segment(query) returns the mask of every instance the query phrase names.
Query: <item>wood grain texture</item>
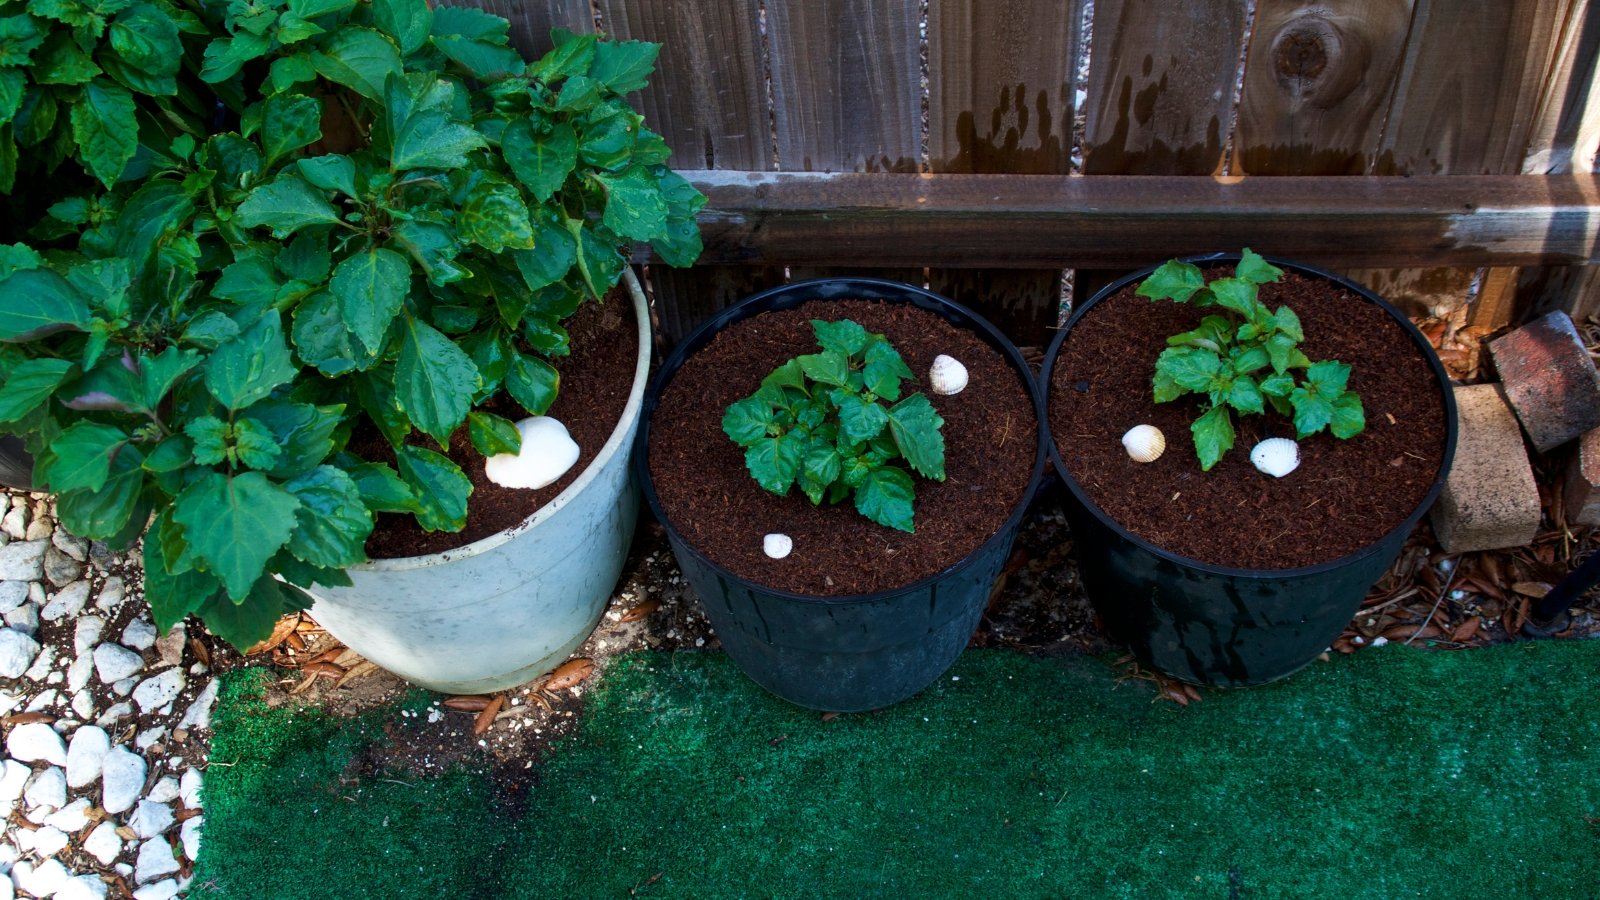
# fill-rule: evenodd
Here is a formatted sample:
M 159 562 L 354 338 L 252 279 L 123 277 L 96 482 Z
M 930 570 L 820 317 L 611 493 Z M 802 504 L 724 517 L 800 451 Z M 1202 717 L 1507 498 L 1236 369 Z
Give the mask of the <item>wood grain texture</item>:
M 663 355 L 714 313 L 750 295 L 782 283 L 784 279 L 782 268 L 747 266 L 697 266 L 691 269 L 674 269 L 657 263 L 649 267 L 647 273 L 655 303 L 655 325 L 657 349 Z
M 1593 172 L 1600 149 L 1600 85 L 1595 84 L 1597 59 L 1600 55 L 1600 7 L 1588 0 L 1573 3 L 1558 42 L 1536 115 L 1522 172 L 1539 174 L 1558 172 Z
M 706 245 L 705 263 L 810 266 L 936 266 L 1025 268 L 1134 267 L 1172 256 L 1243 247 L 1331 266 L 1571 264 L 1600 261 L 1600 178 L 1594 175 L 1244 178 L 1173 177 L 841 174 L 688 172 L 688 176 L 711 200 L 699 219 Z
M 1370 172 L 1377 154 L 1390 99 L 1403 59 L 1414 0 L 1328 0 L 1313 4 L 1292 0 L 1259 0 L 1244 77 L 1235 142 L 1235 172 L 1265 175 L 1361 175 Z
M 1096 0 L 1087 92 L 1084 173 L 1098 175 L 1195 175 L 1219 172 L 1230 123 L 1232 96 L 1246 24 L 1245 0 L 1186 0 L 1156 3 L 1139 0 Z
M 766 13 L 779 169 L 794 171 L 835 171 L 917 172 L 921 153 L 921 111 L 919 15 L 917 0 L 809 0 L 769 4 Z
M 592 12 L 587 0 L 459 0 L 460 5 L 479 8 L 509 20 L 511 24 L 510 35 L 512 44 L 529 60 L 537 59 L 549 51 L 553 46 L 549 36 L 553 28 L 564 28 L 575 33 L 586 34 L 594 31 Z

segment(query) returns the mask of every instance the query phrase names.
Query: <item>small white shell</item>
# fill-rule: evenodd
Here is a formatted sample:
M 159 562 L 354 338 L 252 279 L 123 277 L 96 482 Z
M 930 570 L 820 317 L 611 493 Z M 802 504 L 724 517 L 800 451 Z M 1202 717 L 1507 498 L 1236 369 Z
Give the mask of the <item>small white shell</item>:
M 1121 442 L 1131 458 L 1136 462 L 1145 463 L 1153 462 L 1163 454 L 1166 444 L 1164 434 L 1155 425 L 1141 424 L 1130 429 L 1123 435 Z
M 521 448 L 518 454 L 501 453 L 488 458 L 485 463 L 485 475 L 493 482 L 507 488 L 538 489 L 555 482 L 579 459 L 580 451 L 564 425 L 556 419 L 546 416 L 534 416 L 514 423 L 521 437 Z
M 932 391 L 940 395 L 954 395 L 963 390 L 968 384 L 968 373 L 966 368 L 958 359 L 942 354 L 935 357 L 930 367 L 929 378 Z
M 763 541 L 763 550 L 768 557 L 775 559 L 783 559 L 791 553 L 793 546 L 793 540 L 788 535 L 780 533 L 772 533 L 764 536 Z
M 1270 438 L 1260 442 L 1251 450 L 1250 457 L 1252 464 L 1261 472 L 1280 478 L 1285 476 L 1298 467 L 1300 460 L 1297 442 L 1284 438 Z

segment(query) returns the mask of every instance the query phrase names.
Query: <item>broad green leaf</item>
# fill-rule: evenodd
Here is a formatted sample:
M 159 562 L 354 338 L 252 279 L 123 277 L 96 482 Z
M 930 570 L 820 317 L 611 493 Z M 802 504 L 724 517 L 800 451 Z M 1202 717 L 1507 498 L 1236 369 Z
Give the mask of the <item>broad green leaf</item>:
M 233 449 L 236 457 L 242 465 L 259 470 L 270 471 L 278 464 L 283 455 L 283 451 L 276 442 L 273 433 L 265 426 L 250 418 L 241 418 L 232 425 Z
M 517 352 L 510 336 L 495 327 L 477 330 L 467 335 L 460 341 L 460 345 L 472 359 L 483 381 L 475 401 L 479 403 L 500 391 L 509 368 L 511 359 Z
M 45 33 L 31 16 L 23 14 L 0 17 L 0 66 L 15 67 L 27 66 L 31 61 L 30 54 L 44 43 Z
M 1326 398 L 1303 387 L 1298 387 L 1288 396 L 1294 410 L 1294 420 L 1298 437 L 1303 438 L 1319 431 L 1331 423 L 1334 413 L 1333 404 Z
M 21 69 L 7 68 L 0 68 L 0 125 L 10 123 L 21 107 L 27 82 L 26 74 Z
M 278 255 L 275 261 L 276 268 L 293 280 L 308 284 L 319 284 L 329 277 L 331 266 L 331 255 L 328 245 L 328 234 L 320 231 L 306 231 L 298 234 Z
M 842 460 L 835 446 L 830 442 L 823 440 L 813 440 L 803 459 L 801 476 L 803 481 L 807 481 L 820 488 L 825 488 L 839 479 L 842 471 Z M 814 504 L 820 502 L 820 491 L 807 490 L 807 494 Z
M 79 100 L 70 107 L 73 138 L 77 143 L 82 160 L 90 173 L 109 189 L 116 183 L 138 146 L 138 130 L 135 120 L 136 109 L 132 94 L 124 87 L 102 79 L 96 79 L 83 87 Z
M 1264 398 L 1255 380 L 1246 376 L 1241 376 L 1233 381 L 1227 401 L 1228 405 L 1242 413 L 1264 413 Z
M 141 356 L 138 361 L 141 404 L 148 409 L 157 409 L 168 393 L 182 377 L 199 365 L 202 357 L 193 350 L 181 350 L 174 346 L 170 346 L 161 353 L 153 356 Z
M 421 48 L 428 39 L 432 25 L 433 14 L 425 0 L 373 0 L 372 7 L 373 19 L 378 28 L 395 40 L 402 54 L 408 55 Z
M 512 257 L 528 288 L 535 291 L 560 281 L 566 276 L 576 262 L 577 246 L 571 234 L 563 228 L 551 224 L 536 215 L 531 224 L 533 231 L 533 249 L 514 252 Z
M 286 91 L 295 85 L 315 80 L 318 75 L 304 52 L 291 56 L 279 57 L 273 61 L 269 69 L 268 81 L 273 91 Z
M 1233 369 L 1237 374 L 1250 374 L 1267 367 L 1270 363 L 1270 358 L 1267 350 L 1259 346 L 1252 346 L 1237 352 L 1237 356 L 1232 359 Z
M 1211 383 L 1221 369 L 1221 360 L 1215 353 L 1194 347 L 1181 347 L 1164 350 L 1158 358 L 1156 366 L 1157 372 L 1165 372 L 1175 384 L 1186 390 L 1201 392 L 1209 390 Z
M 521 447 L 521 435 L 513 422 L 500 416 L 480 411 L 474 411 L 468 414 L 469 437 L 475 449 L 486 458 L 501 454 L 517 454 Z
M 355 6 L 356 0 L 288 0 L 288 7 L 291 12 L 304 19 L 311 19 L 330 14 L 344 11 Z
M 570 354 L 570 335 L 562 325 L 537 315 L 530 315 L 523 320 L 521 332 L 523 339 L 534 349 L 548 357 L 564 357 Z
M 373 517 L 363 502 L 359 487 L 352 477 L 332 465 L 322 465 L 285 483 L 283 487 L 299 501 L 300 505 L 295 514 L 296 524 L 286 547 L 296 558 L 313 565 L 329 568 L 341 568 L 365 561 L 364 544 L 373 527 Z
M 363 503 L 374 512 L 416 513 L 422 509 L 411 488 L 392 467 L 378 463 L 358 463 L 349 468 L 348 473 L 357 485 Z
M 239 325 L 219 311 L 213 310 L 201 314 L 191 321 L 182 333 L 182 341 L 207 350 L 211 350 L 232 339 L 240 333 Z
M 265 150 L 266 165 L 270 167 L 273 163 L 287 154 L 313 143 L 322 137 L 321 128 L 322 106 L 317 99 L 299 94 L 281 93 L 266 98 L 262 104 L 261 142 Z
M 440 286 L 456 282 L 468 277 L 468 272 L 453 262 L 463 247 L 456 239 L 456 230 L 452 227 L 434 223 L 414 220 L 395 223 L 391 233 L 394 243 L 405 249 L 423 270 L 431 284 Z
M 865 329 L 857 323 L 847 319 L 834 322 L 812 319 L 811 323 L 818 344 L 825 350 L 835 351 L 848 356 L 853 356 L 862 352 L 868 343 L 868 335 Z
M 481 183 L 469 193 L 458 215 L 457 221 L 464 237 L 493 253 L 499 253 L 505 249 L 530 250 L 535 246 L 534 233 L 531 225 L 529 211 L 519 192 L 513 185 L 486 181 Z
M 19 271 L 44 268 L 44 261 L 37 251 L 23 243 L 7 244 L 0 243 L 0 279 L 4 279 Z M 56 212 L 60 207 L 73 202 L 67 199 L 50 207 L 50 214 L 58 218 Z M 81 224 L 82 220 L 72 224 Z
M 180 40 L 178 27 L 174 20 L 152 4 L 138 3 L 118 15 L 109 30 L 110 47 L 115 53 L 101 55 L 101 62 L 109 74 L 131 90 L 152 95 L 170 95 L 177 93 L 177 83 L 173 77 L 180 70 L 185 54 Z
M 61 493 L 79 489 L 98 490 L 104 486 L 111 472 L 113 459 L 129 440 L 129 434 L 115 426 L 83 420 L 76 422 L 61 433 L 50 445 L 53 457 L 48 473 L 48 486 L 52 492 Z
M 158 474 L 176 471 L 190 467 L 193 453 L 192 443 L 184 434 L 174 434 L 162 440 L 144 459 L 142 465 L 146 471 Z
M 235 301 L 241 305 L 263 307 L 273 302 L 282 286 L 282 279 L 278 276 L 271 258 L 246 250 L 224 269 L 211 291 L 214 297 Z
M 342 404 L 320 406 L 272 399 L 267 399 L 253 405 L 240 417 L 259 424 L 272 434 L 283 453 L 276 465 L 267 473 L 275 477 L 291 477 L 322 462 L 333 449 L 333 433 L 344 420 Z
M 568 123 L 553 123 L 544 134 L 535 134 L 530 119 L 520 117 L 508 124 L 501 136 L 502 152 L 512 171 L 538 202 L 545 203 L 559 190 L 575 167 L 577 159 L 577 135 Z
M 399 447 L 412 432 L 411 421 L 400 408 L 394 394 L 394 378 L 392 366 L 381 366 L 353 379 L 358 399 L 363 410 L 392 446 Z
M 660 48 L 660 44 L 638 41 L 601 41 L 596 44 L 594 50 L 594 62 L 589 71 L 589 77 L 603 83 L 615 93 L 624 94 L 643 89 L 654 67 Z
M 1180 387 L 1167 370 L 1158 367 L 1153 377 L 1153 402 L 1158 403 L 1172 402 L 1187 393 L 1187 389 Z
M 915 393 L 895 404 L 888 412 L 889 424 L 896 445 L 913 470 L 926 477 L 941 481 L 945 479 L 944 464 L 945 445 L 941 429 L 944 421 L 924 394 Z
M 1330 429 L 1334 436 L 1340 439 L 1348 439 L 1362 432 L 1365 428 L 1364 408 L 1358 394 L 1347 392 L 1334 400 Z
M 223 583 L 232 599 L 242 600 L 262 574 L 267 561 L 287 542 L 294 528 L 300 501 L 259 471 L 230 476 L 213 471 L 200 476 L 175 499 L 172 511 L 173 520 L 182 525 L 191 550 Z
M 774 421 L 772 409 L 769 404 L 753 397 L 748 397 L 737 401 L 727 407 L 722 422 L 723 432 L 733 441 L 740 446 L 747 447 L 766 437 L 768 428 Z
M 309 589 L 314 585 L 339 586 L 350 587 L 353 583 L 345 569 L 318 566 L 302 561 L 285 549 L 278 552 L 268 564 L 268 571 L 276 573 L 282 580 L 298 587 Z
M 1242 258 L 1235 268 L 1235 277 L 1256 284 L 1264 284 L 1278 281 L 1283 276 L 1283 271 L 1267 262 L 1262 257 L 1247 247 L 1242 250 Z
M 385 80 L 391 75 L 398 75 L 402 70 L 399 51 L 392 41 L 376 30 L 342 25 L 321 48 L 310 53 L 309 61 L 318 74 L 371 100 L 383 101 Z
M 1219 305 L 1244 317 L 1249 320 L 1254 320 L 1260 311 L 1255 284 L 1234 278 L 1225 278 L 1210 282 L 1209 287 Z
M 298 304 L 294 312 L 292 335 L 296 352 L 301 359 L 326 375 L 333 377 L 364 369 L 376 361 L 377 357 L 368 353 L 352 336 L 346 326 L 339 302 L 332 293 L 324 291 L 315 294 Z
M 429 325 L 409 315 L 403 318 L 401 348 L 395 372 L 395 398 L 416 427 L 433 437 L 442 445 L 447 444 L 450 435 L 464 420 L 481 381 L 477 370 L 469 356 L 447 337 Z
M 204 62 L 200 75 L 203 81 L 213 84 L 225 81 L 238 74 L 243 65 L 266 54 L 271 49 L 271 38 L 241 30 L 235 32 L 232 37 L 213 40 L 204 50 Z
M 227 423 L 214 416 L 202 416 L 185 423 L 184 433 L 192 442 L 192 450 L 195 462 L 203 466 L 210 466 L 218 464 L 228 459 L 231 429 Z
M 301 228 L 337 224 L 341 222 L 337 209 L 328 202 L 322 191 L 312 186 L 296 172 L 284 172 L 270 182 L 254 188 L 244 202 L 238 207 L 236 220 L 242 227 L 251 228 L 264 225 L 270 227 L 274 236 L 280 239 L 286 238 Z
M 865 442 L 877 436 L 889 423 L 889 412 L 878 403 L 866 401 L 858 395 L 844 389 L 835 389 L 830 396 L 838 410 L 841 432 L 850 442 Z
M 1310 365 L 1306 372 L 1307 387 L 1323 399 L 1331 403 L 1345 392 L 1352 369 L 1349 365 L 1333 360 L 1316 362 Z
M 206 361 L 204 379 L 206 386 L 214 398 L 226 408 L 238 411 L 268 396 L 276 387 L 293 379 L 300 370 L 294 364 L 286 344 L 280 316 L 276 310 L 269 310 L 249 329 L 236 338 L 218 347 Z
M 209 167 L 215 169 L 221 182 L 230 187 L 242 187 L 252 185 L 258 180 L 263 165 L 263 161 L 259 148 L 239 135 L 231 132 L 211 136 L 206 142 L 203 155 Z
M 194 612 L 204 623 L 208 631 L 220 637 L 241 652 L 268 637 L 283 615 L 310 608 L 312 599 L 297 588 L 263 574 L 250 588 L 245 596 L 233 600 L 223 593 L 214 594 L 204 600 Z
M 127 316 L 131 310 L 127 294 L 132 278 L 131 268 L 128 260 L 119 258 L 93 260 L 73 265 L 66 273 L 65 278 L 82 296 L 89 298 L 94 308 L 104 313 L 106 318 L 113 319 Z
M 1169 299 L 1185 303 L 1198 291 L 1205 287 L 1204 275 L 1194 264 L 1170 260 L 1160 266 L 1140 284 L 1136 292 L 1137 296 L 1155 299 Z
M 35 83 L 54 85 L 82 85 L 103 72 L 81 48 L 67 31 L 57 31 L 52 34 L 36 55 L 31 74 Z
M 619 280 L 627 261 L 616 245 L 608 244 L 599 237 L 592 228 L 584 227 L 582 220 L 570 219 L 567 227 L 577 240 L 577 264 L 584 283 L 594 298 L 599 299 Z
M 591 34 L 575 35 L 563 29 L 557 29 L 552 32 L 554 48 L 533 66 L 533 76 L 548 82 L 564 77 L 585 73 L 590 69 L 596 54 L 597 37 Z
M 581 159 L 601 169 L 620 170 L 629 161 L 641 118 L 626 107 L 620 107 L 610 114 L 597 119 L 592 119 L 585 124 L 578 136 L 578 154 Z
M 848 384 L 849 362 L 845 354 L 836 351 L 826 350 L 821 353 L 798 356 L 796 360 L 807 377 L 813 381 L 832 386 L 843 387 Z
M 1268 337 L 1264 345 L 1275 373 L 1282 374 L 1292 365 L 1295 348 L 1295 341 L 1284 334 L 1278 333 Z
M 577 75 L 567 79 L 561 86 L 554 109 L 559 112 L 586 111 L 598 104 L 602 98 L 602 84 L 586 76 Z
M 899 400 L 901 395 L 901 381 L 916 377 L 898 352 L 884 339 L 873 339 L 868 341 L 864 354 L 865 364 L 862 371 L 865 387 L 875 395 L 891 402 Z
M 1296 387 L 1294 377 L 1288 374 L 1273 374 L 1262 380 L 1259 386 L 1262 393 L 1269 397 L 1286 398 Z
M 914 487 L 911 477 L 904 470 L 891 466 L 885 466 L 869 471 L 854 490 L 855 507 L 862 515 L 875 523 L 909 533 L 914 532 Z
M 796 388 L 804 392 L 806 386 L 804 372 L 797 360 L 791 359 L 774 370 L 762 379 L 761 384 L 762 388 L 775 387 L 780 388 L 787 387 Z
M 144 474 L 140 467 L 144 457 L 136 447 L 128 446 L 115 456 L 111 474 L 99 489 L 82 488 L 61 494 L 57 502 L 57 510 L 63 524 L 73 534 L 93 540 L 112 539 L 130 527 L 130 522 L 141 510 L 140 497 L 144 484 Z M 146 522 L 139 521 L 133 524 L 141 531 Z M 141 515 L 147 518 L 150 510 L 146 505 Z
M 385 338 L 403 306 L 410 289 L 410 266 L 405 257 L 392 250 L 380 247 L 347 257 L 335 268 L 330 285 L 331 294 L 337 299 L 347 327 L 366 349 L 369 356 L 376 355 L 383 347 Z
M 10 370 L 0 388 L 0 424 L 16 422 L 42 405 L 63 381 L 73 366 L 70 361 L 56 359 L 38 358 L 24 361 Z
M 1215 406 L 1190 424 L 1196 451 L 1204 471 L 1209 471 L 1234 444 L 1235 432 L 1227 406 Z
M 360 196 L 357 189 L 355 164 L 348 156 L 329 154 L 321 156 L 297 160 L 297 166 L 302 176 L 315 187 L 324 190 L 337 190 L 349 197 L 356 198 Z
M 747 469 L 762 488 L 774 494 L 785 495 L 798 475 L 806 446 L 804 441 L 791 435 L 763 438 L 747 448 L 745 458 Z
M 468 498 L 473 489 L 472 483 L 456 464 L 443 455 L 425 448 L 406 445 L 398 448 L 396 454 L 401 476 L 411 488 L 420 505 L 420 511 L 415 514 L 419 525 L 429 531 L 459 531 L 465 524 Z
M 164 633 L 222 591 L 222 584 L 210 573 L 189 568 L 177 573 L 170 572 L 166 542 L 148 538 L 143 544 L 144 593 L 158 628 Z M 170 509 L 160 514 L 151 530 L 153 536 L 165 530 L 170 531 Z
M 467 154 L 487 144 L 483 136 L 470 125 L 454 120 L 453 101 L 455 90 L 451 83 L 427 76 L 402 76 L 397 73 L 383 84 L 385 120 L 390 137 L 391 170 L 397 171 L 415 168 L 456 169 L 467 166 Z
M 1278 331 L 1285 335 L 1295 342 L 1304 341 L 1304 334 L 1300 320 L 1295 312 L 1287 306 L 1280 306 L 1273 315 L 1274 325 Z
M 505 379 L 506 388 L 517 402 L 531 415 L 543 415 L 554 401 L 560 386 L 560 374 L 545 361 L 536 357 L 519 354 L 512 361 Z
M 693 265 L 703 251 L 703 243 L 698 225 L 692 217 L 685 218 L 669 217 L 666 227 L 666 235 L 652 240 L 650 244 L 655 253 L 670 266 L 681 268 Z
M 509 23 L 503 18 L 469 7 L 441 6 L 435 9 L 431 33 L 433 45 L 448 58 L 467 69 L 475 78 L 489 80 L 520 74 L 525 67 L 519 53 L 506 45 Z

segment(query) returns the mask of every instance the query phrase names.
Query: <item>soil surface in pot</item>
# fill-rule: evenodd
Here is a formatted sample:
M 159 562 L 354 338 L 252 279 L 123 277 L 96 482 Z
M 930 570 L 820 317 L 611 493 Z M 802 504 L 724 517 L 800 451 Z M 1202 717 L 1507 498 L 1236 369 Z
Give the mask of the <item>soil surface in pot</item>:
M 1215 565 L 1261 569 L 1288 569 L 1330 561 L 1362 549 L 1402 523 L 1425 497 L 1442 462 L 1446 432 L 1444 405 L 1426 358 L 1409 337 L 1381 308 L 1330 282 L 1289 273 L 1279 283 L 1262 286 L 1259 297 L 1272 309 L 1286 304 L 1299 315 L 1307 338 L 1300 347 L 1314 361 L 1335 359 L 1353 366 L 1348 387 L 1363 398 L 1366 431 L 1343 442 L 1325 431 L 1300 442 L 1301 465 L 1283 479 L 1256 471 L 1248 452 L 1262 438 L 1295 436 L 1292 421 L 1269 410 L 1266 415 L 1235 416 L 1236 444 L 1210 472 L 1201 472 L 1189 424 L 1203 412 L 1203 398 L 1193 394 L 1163 405 L 1152 402 L 1152 374 L 1167 337 L 1196 327 L 1209 310 L 1135 296 L 1137 282 L 1101 302 L 1074 324 L 1060 351 L 1050 384 L 1049 410 L 1052 432 L 1067 468 L 1087 494 L 1116 522 L 1148 541 L 1181 556 Z M 1166 435 L 1167 451 L 1152 464 L 1134 463 L 1120 444 L 1122 434 L 1140 423 L 1154 424 Z M 1208 271 L 1208 280 L 1229 271 Z
M 581 449 L 578 461 L 557 482 L 537 490 L 504 488 L 486 478 L 484 458 L 472 445 L 465 425 L 455 430 L 446 454 L 461 467 L 473 484 L 465 529 L 459 532 L 426 532 L 409 515 L 381 514 L 365 547 L 370 558 L 400 558 L 431 554 L 460 547 L 521 523 L 566 488 L 589 466 L 615 429 L 627 403 L 637 362 L 638 334 L 629 293 L 619 285 L 599 303 L 587 302 L 565 324 L 570 336 L 571 355 L 552 360 L 561 377 L 558 396 L 547 414 L 562 422 Z M 374 428 L 352 441 L 363 458 L 393 462 L 393 452 Z M 516 422 L 528 415 L 510 396 L 503 392 L 482 408 Z M 413 442 L 437 450 L 432 439 L 416 433 Z
M 858 594 L 907 585 L 945 570 L 978 548 L 1005 523 L 1027 490 L 1034 461 L 1037 427 L 1029 395 L 1004 357 L 975 334 L 955 327 L 937 315 L 906 304 L 862 300 L 812 301 L 794 310 L 765 313 L 733 324 L 688 360 L 668 386 L 651 423 L 649 461 L 652 479 L 666 516 L 690 544 L 737 576 L 768 587 L 819 596 Z M 946 481 L 935 482 L 915 476 L 915 535 L 877 525 L 857 513 L 851 500 L 814 508 L 797 486 L 781 497 L 763 490 L 746 471 L 743 451 L 723 434 L 721 420 L 727 405 L 754 392 L 767 373 L 797 355 L 818 352 L 810 319 L 847 319 L 886 336 L 918 376 L 919 385 L 905 391 L 923 390 L 945 421 Z M 928 367 L 939 353 L 964 362 L 971 378 L 965 390 L 953 396 L 932 395 L 926 386 Z M 763 536 L 776 531 L 793 537 L 794 551 L 781 561 L 768 558 L 762 550 Z

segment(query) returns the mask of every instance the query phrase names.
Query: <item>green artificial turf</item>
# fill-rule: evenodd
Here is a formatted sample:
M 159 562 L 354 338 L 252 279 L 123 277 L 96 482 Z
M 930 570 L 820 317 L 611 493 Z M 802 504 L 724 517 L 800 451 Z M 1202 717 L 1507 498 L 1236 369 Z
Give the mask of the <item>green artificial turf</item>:
M 261 706 L 248 672 L 226 681 L 205 789 L 206 825 L 194 896 L 567 898 L 638 896 L 747 897 L 855 896 L 1226 897 L 1595 897 L 1600 884 L 1600 644 L 1546 642 L 1456 654 L 1387 647 L 1316 665 L 1274 686 L 1207 693 L 1198 704 L 1153 703 L 1148 683 L 1123 683 L 1106 659 L 1048 659 L 970 650 L 934 688 L 887 711 L 824 720 L 765 695 L 720 654 L 641 655 L 624 659 L 607 673 L 578 733 L 561 746 L 521 809 L 498 804 L 485 774 L 464 772 L 433 780 L 346 775 L 363 742 L 381 738 L 382 710 L 355 724 Z

